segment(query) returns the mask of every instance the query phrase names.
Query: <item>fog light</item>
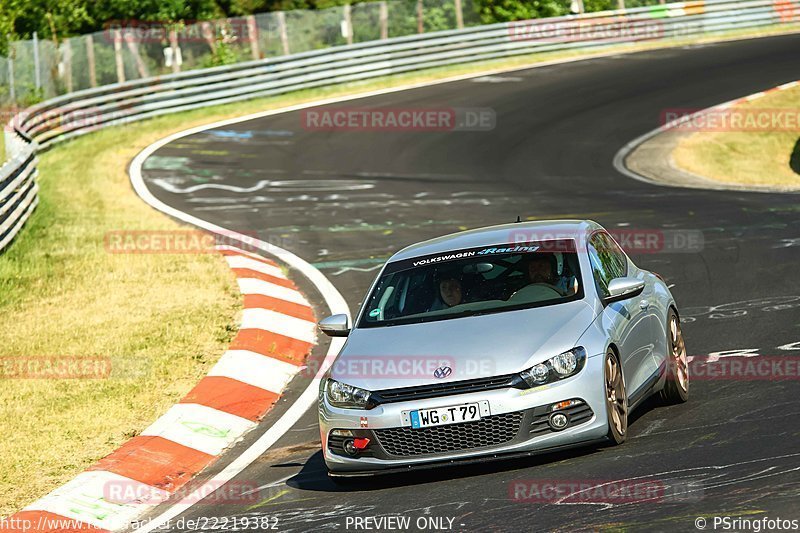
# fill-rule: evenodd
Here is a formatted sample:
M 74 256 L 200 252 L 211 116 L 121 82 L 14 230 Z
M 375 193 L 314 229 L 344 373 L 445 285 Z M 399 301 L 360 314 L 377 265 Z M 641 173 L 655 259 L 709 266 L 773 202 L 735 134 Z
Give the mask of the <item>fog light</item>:
M 331 435 L 334 436 L 353 436 L 353 432 L 351 430 L 343 429 L 335 429 L 331 431 Z
M 345 452 L 349 455 L 354 457 L 358 455 L 359 451 L 355 445 L 354 439 L 348 439 L 343 442 L 343 448 Z
M 565 413 L 559 412 L 555 412 L 550 416 L 549 420 L 549 424 L 551 428 L 555 431 L 559 431 L 565 429 L 569 422 L 569 418 Z

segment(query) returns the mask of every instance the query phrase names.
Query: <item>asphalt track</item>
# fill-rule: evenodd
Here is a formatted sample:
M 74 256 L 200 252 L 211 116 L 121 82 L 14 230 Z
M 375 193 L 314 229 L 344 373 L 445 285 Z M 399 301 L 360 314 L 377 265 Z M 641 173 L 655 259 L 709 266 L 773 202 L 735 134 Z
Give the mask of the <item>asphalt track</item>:
M 666 277 L 683 312 L 688 350 L 694 355 L 744 349 L 760 356 L 800 356 L 800 260 L 800 203 L 797 195 L 707 191 L 660 187 L 625 178 L 611 165 L 615 154 L 624 144 L 658 126 L 662 109 L 703 108 L 800 78 L 800 35 L 629 54 L 512 72 L 488 79 L 462 81 L 362 99 L 333 107 L 402 108 L 493 108 L 497 126 L 490 131 L 321 132 L 304 129 L 299 111 L 272 116 L 186 137 L 164 147 L 146 162 L 144 176 L 148 187 L 161 201 L 208 221 L 280 244 L 321 268 L 356 310 L 382 259 L 409 243 L 467 228 L 513 221 L 516 217 L 593 219 L 608 227 L 702 232 L 702 250 L 634 254 L 635 262 Z M 689 403 L 673 407 L 641 406 L 632 417 L 628 442 L 617 448 L 594 447 L 556 454 L 365 481 L 342 489 L 327 479 L 318 446 L 316 415 L 313 409 L 267 453 L 234 480 L 265 487 L 251 500 L 199 502 L 172 524 L 170 531 L 227 530 L 220 518 L 274 516 L 279 531 L 356 530 L 349 517 L 409 516 L 413 527 L 419 517 L 452 518 L 452 530 L 472 531 L 633 529 L 695 531 L 695 517 L 721 515 L 800 519 L 800 410 L 797 380 L 749 381 L 711 380 L 692 382 Z M 613 501 L 609 503 L 517 502 L 508 494 L 514 480 L 585 480 L 594 484 L 631 478 L 654 480 L 682 495 L 650 501 Z M 284 401 L 262 424 L 266 428 L 308 384 L 307 377 L 293 381 Z M 256 438 L 258 431 L 227 455 L 232 457 Z M 218 520 L 190 524 L 185 520 L 205 517 Z

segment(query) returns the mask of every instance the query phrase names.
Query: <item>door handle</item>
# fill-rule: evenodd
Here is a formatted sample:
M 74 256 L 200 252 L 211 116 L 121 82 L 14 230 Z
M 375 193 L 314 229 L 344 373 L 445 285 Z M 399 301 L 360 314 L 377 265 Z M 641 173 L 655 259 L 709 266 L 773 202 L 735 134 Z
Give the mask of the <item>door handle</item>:
M 645 310 L 647 310 L 649 307 L 649 301 L 644 299 L 640 301 L 639 305 L 640 309 Z

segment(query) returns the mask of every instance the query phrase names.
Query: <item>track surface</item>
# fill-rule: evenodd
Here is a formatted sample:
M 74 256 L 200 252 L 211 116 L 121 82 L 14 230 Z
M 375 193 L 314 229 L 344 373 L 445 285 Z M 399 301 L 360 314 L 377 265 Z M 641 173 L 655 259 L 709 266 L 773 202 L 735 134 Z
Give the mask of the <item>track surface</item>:
M 700 230 L 705 242 L 701 252 L 641 254 L 634 261 L 665 276 L 682 310 L 690 354 L 754 348 L 762 355 L 800 355 L 800 301 L 800 204 L 798 196 L 688 190 L 652 186 L 623 177 L 611 166 L 615 153 L 628 141 L 658 126 L 660 112 L 667 108 L 702 108 L 800 78 L 800 35 L 624 55 L 507 73 L 492 81 L 462 81 L 353 101 L 335 107 L 489 107 L 496 111 L 496 129 L 486 132 L 316 132 L 303 129 L 299 112 L 282 114 L 184 138 L 158 151 L 145 165 L 146 184 L 162 201 L 209 221 L 281 244 L 321 268 L 356 309 L 381 260 L 406 244 L 462 229 L 512 221 L 519 215 L 540 218 L 587 217 L 611 228 Z M 527 459 L 403 476 L 341 488 L 327 480 L 318 447 L 316 413 L 312 410 L 267 454 L 236 479 L 267 486 L 253 502 L 196 504 L 183 518 L 276 516 L 280 531 L 355 530 L 347 517 L 396 515 L 453 518 L 452 530 L 472 531 L 599 529 L 618 526 L 634 529 L 695 531 L 695 516 L 746 515 L 800 519 L 799 383 L 789 380 L 768 382 L 694 381 L 689 404 L 667 408 L 646 404 L 633 415 L 628 443 L 619 448 L 594 448 Z M 518 479 L 615 480 L 642 476 L 674 487 L 689 484 L 699 489 L 681 501 L 617 502 L 612 505 L 518 503 L 509 498 L 509 483 Z M 189 526 L 173 524 L 172 531 L 190 531 Z M 296 382 L 288 399 L 306 384 Z

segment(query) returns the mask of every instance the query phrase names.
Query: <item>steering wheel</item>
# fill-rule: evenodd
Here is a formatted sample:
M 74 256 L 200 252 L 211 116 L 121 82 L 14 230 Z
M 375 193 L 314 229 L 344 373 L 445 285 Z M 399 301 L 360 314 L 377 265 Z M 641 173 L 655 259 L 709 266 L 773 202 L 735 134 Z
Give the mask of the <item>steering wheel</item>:
M 508 301 L 518 300 L 535 301 L 542 301 L 550 299 L 563 297 L 560 291 L 554 286 L 546 283 L 532 283 L 515 291 L 508 299 Z

